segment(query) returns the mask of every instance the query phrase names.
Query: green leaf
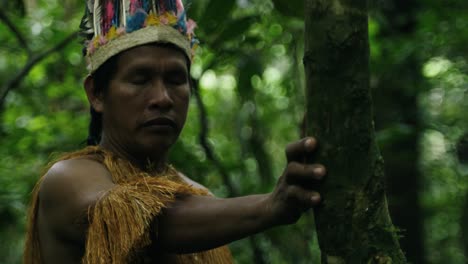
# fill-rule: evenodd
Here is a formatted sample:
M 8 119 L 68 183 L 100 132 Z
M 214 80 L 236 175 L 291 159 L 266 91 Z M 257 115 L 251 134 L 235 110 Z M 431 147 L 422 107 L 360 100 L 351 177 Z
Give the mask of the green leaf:
M 24 17 L 25 13 L 25 8 L 24 1 L 20 0 L 5 0 L 1 2 L 0 3 L 4 9 L 9 11 L 9 13 L 13 13 L 22 16 L 20 17 Z
M 236 0 L 226 0 L 222 1 L 218 0 L 211 0 L 207 6 L 201 20 L 199 22 L 200 28 L 207 32 L 218 29 L 221 26 L 229 19 L 232 12 L 236 4 Z
M 228 41 L 233 40 L 237 38 L 241 38 L 258 18 L 258 16 L 247 16 L 249 17 L 245 17 L 238 19 L 230 21 L 223 29 L 222 31 L 216 38 L 212 43 L 213 47 L 217 47 L 219 45 Z
M 272 0 L 275 6 L 275 9 L 280 13 L 285 16 L 294 17 L 298 18 L 303 19 L 304 15 L 304 1 L 297 0 L 293 1 L 289 0 Z
M 239 70 L 238 83 L 239 81 L 238 89 L 239 95 L 246 100 L 253 97 L 254 93 L 254 90 L 252 86 L 251 81 L 252 77 L 256 75 L 260 77 L 264 69 L 262 63 L 257 55 L 251 54 L 244 54 L 239 60 Z

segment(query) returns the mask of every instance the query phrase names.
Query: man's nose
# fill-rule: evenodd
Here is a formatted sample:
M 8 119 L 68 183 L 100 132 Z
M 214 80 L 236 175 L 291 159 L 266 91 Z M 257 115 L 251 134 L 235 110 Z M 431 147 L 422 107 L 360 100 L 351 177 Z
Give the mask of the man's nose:
M 153 84 L 149 92 L 149 108 L 166 109 L 171 108 L 173 104 L 173 101 L 167 86 L 164 82 L 164 80 L 158 80 L 153 83 Z

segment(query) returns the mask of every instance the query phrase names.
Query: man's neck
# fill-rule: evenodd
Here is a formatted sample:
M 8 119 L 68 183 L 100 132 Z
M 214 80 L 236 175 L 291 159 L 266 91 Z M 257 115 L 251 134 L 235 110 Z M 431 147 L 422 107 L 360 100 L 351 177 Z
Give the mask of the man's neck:
M 155 174 L 163 172 L 167 169 L 167 152 L 163 156 L 159 152 L 157 156 L 153 156 L 145 154 L 143 152 L 139 155 L 130 151 L 121 144 L 115 143 L 105 137 L 103 137 L 99 145 L 103 148 L 126 160 L 127 160 L 135 166 L 144 171 L 151 174 Z

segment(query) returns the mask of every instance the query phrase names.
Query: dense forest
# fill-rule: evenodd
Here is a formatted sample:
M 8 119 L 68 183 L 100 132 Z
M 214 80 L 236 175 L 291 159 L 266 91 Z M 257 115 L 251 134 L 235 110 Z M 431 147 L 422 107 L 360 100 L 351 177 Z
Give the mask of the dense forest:
M 368 22 L 370 46 L 370 88 L 372 92 L 377 144 L 383 157 L 389 209 L 403 251 L 410 263 L 466 263 L 468 259 L 468 126 L 468 74 L 468 2 L 464 0 L 379 0 L 369 2 Z M 210 188 L 216 195 L 224 197 L 267 192 L 272 189 L 285 164 L 284 146 L 302 135 L 306 100 L 306 78 L 304 69 L 305 17 L 303 1 L 271 0 L 198 0 L 187 3 L 190 15 L 199 25 L 197 34 L 201 42 L 191 70 L 195 85 L 187 124 L 171 155 L 171 162 L 182 171 Z M 20 263 L 25 229 L 25 218 L 31 190 L 48 161 L 61 153 L 81 148 L 86 142 L 89 108 L 82 85 L 86 72 L 81 43 L 77 33 L 84 7 L 83 1 L 65 0 L 0 0 L 2 7 L 0 13 L 0 263 Z M 320 254 L 312 211 L 295 225 L 279 228 L 233 243 L 231 249 L 238 263 L 320 263 Z M 338 101 L 330 100 L 323 106 L 332 108 Z

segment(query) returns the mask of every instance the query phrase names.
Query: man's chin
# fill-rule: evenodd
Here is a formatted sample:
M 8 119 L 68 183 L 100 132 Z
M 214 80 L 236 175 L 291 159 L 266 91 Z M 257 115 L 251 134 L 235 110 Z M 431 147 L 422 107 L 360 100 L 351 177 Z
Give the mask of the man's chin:
M 137 143 L 139 144 L 137 144 L 141 152 L 150 157 L 155 158 L 166 155 L 169 150 L 173 145 L 176 142 L 177 138 L 170 137 L 166 137 L 164 138 L 157 138 L 149 140 L 145 140 Z

